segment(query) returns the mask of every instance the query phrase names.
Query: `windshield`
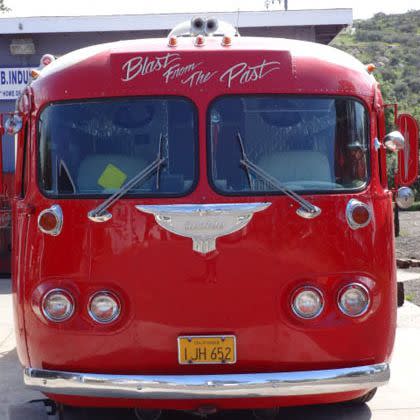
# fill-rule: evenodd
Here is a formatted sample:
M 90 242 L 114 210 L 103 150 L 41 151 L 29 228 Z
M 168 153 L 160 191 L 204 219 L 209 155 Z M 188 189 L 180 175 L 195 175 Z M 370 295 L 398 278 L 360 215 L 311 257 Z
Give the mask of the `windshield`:
M 164 163 L 146 179 L 134 186 L 128 193 L 143 196 L 176 195 L 188 194 L 196 180 L 197 129 L 195 108 L 191 102 L 182 98 L 172 98 L 131 98 L 59 103 L 48 106 L 41 114 L 39 122 L 39 141 L 38 145 L 39 181 L 41 189 L 48 195 L 87 196 L 109 195 L 114 193 L 134 177 L 153 163 L 160 153 L 165 159 Z
M 248 159 L 284 186 L 294 191 L 331 191 L 356 190 L 364 187 L 368 179 L 368 144 L 367 115 L 362 103 L 349 98 L 313 97 L 295 97 L 276 95 L 269 96 L 225 96 L 214 101 L 209 110 L 210 120 L 210 153 L 211 157 L 210 174 L 211 181 L 217 190 L 223 193 L 275 193 L 278 189 L 241 163 L 241 146 L 237 139 L 239 134 Z

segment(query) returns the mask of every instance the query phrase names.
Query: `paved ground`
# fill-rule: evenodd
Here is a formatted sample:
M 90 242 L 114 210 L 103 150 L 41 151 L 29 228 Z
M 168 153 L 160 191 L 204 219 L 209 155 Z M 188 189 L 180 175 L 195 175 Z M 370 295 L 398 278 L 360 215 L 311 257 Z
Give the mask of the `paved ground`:
M 396 252 L 397 258 L 405 258 L 420 259 L 420 211 L 399 211 L 400 225 L 400 235 L 396 239 Z
M 420 389 L 419 385 L 420 371 L 420 308 L 413 304 L 406 302 L 404 306 L 398 310 L 398 324 L 397 337 L 392 364 L 392 378 L 388 385 L 379 389 L 377 395 L 369 404 L 354 408 L 342 405 L 320 406 L 312 406 L 301 408 L 282 409 L 278 419 L 300 419 L 308 420 L 323 419 L 366 420 L 370 419 L 379 420 L 397 419 L 402 420 L 420 419 Z M 10 284 L 8 280 L 0 279 L 0 420 L 47 420 L 44 409 L 40 403 L 27 403 L 33 399 L 42 398 L 41 394 L 26 390 L 23 385 L 21 372 L 17 359 L 15 348 L 12 322 Z M 89 411 L 74 413 L 64 420 L 122 420 L 135 419 L 131 412 L 87 410 Z M 247 412 L 237 412 L 213 416 L 212 419 L 247 420 L 254 418 Z M 192 419 L 197 418 L 183 413 L 165 413 L 164 420 Z M 55 416 L 48 419 L 55 420 Z
M 397 258 L 418 259 L 420 260 L 420 211 L 412 212 L 405 211 L 400 211 L 400 236 L 396 238 L 396 252 Z M 419 279 L 412 281 L 405 282 L 405 288 L 406 298 L 412 302 L 420 306 L 420 267 L 405 270 L 411 273 L 417 273 Z

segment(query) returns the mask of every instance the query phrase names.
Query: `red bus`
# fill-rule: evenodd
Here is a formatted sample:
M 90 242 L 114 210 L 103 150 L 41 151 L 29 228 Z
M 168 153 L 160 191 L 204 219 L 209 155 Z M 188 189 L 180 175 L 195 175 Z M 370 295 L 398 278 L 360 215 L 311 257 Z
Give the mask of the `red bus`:
M 12 275 L 17 347 L 26 385 L 42 392 L 60 406 L 134 407 L 140 419 L 151 413 L 157 418 L 161 409 L 191 410 L 203 415 L 217 410 L 242 408 L 270 410 L 283 406 L 347 401 L 366 402 L 388 379 L 396 325 L 397 293 L 393 221 L 393 193 L 401 206 L 409 205 L 412 197 L 407 186 L 416 179 L 418 168 L 418 126 L 409 114 L 396 115 L 396 130 L 386 135 L 383 99 L 371 69 L 346 53 L 327 46 L 295 40 L 239 37 L 227 23 L 198 18 L 175 28 L 167 38 L 116 42 L 84 48 L 61 57 L 43 68 L 19 98 L 16 112 L 6 120 L 3 130 L 16 133 L 16 172 L 12 212 Z M 397 191 L 387 187 L 386 150 L 398 153 Z

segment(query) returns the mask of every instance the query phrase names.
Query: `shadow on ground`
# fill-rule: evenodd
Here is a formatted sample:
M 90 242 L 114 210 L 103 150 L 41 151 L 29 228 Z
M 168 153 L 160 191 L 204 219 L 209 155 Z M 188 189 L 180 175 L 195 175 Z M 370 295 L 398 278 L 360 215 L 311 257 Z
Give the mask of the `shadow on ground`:
M 45 411 L 40 407 L 36 407 L 26 403 L 33 398 L 42 395 L 26 389 L 23 386 L 22 371 L 17 356 L 15 347 L 13 350 L 0 353 L 0 420 L 46 420 Z
M 0 394 L 0 420 L 58 420 L 58 416 L 47 416 L 42 402 L 28 403 L 32 399 L 42 398 L 42 395 L 25 389 L 22 383 L 22 374 L 16 354 L 16 349 L 0 354 L 0 377 L 4 388 Z M 366 404 L 355 406 L 340 404 L 326 405 L 312 406 L 285 408 L 281 409 L 277 419 L 302 420 L 338 419 L 343 420 L 370 420 L 372 415 L 369 408 Z M 90 409 L 68 408 L 61 420 L 136 420 L 133 410 L 111 409 Z M 209 420 L 255 420 L 251 411 L 239 411 L 222 412 L 208 417 Z M 189 413 L 173 411 L 166 411 L 160 420 L 192 420 L 199 418 Z
M 302 420 L 330 419 L 357 420 L 367 420 L 371 419 L 371 412 L 369 408 L 366 404 L 352 407 L 341 404 L 333 404 L 335 405 L 312 406 L 288 408 L 281 409 L 279 414 L 275 419 Z M 62 420 L 135 420 L 136 418 L 132 410 L 110 409 L 81 409 L 71 408 L 66 410 Z M 222 412 L 208 417 L 208 420 L 256 420 L 251 411 L 241 411 Z M 197 416 L 183 412 L 167 411 L 162 415 L 161 420 L 189 420 L 197 419 Z M 20 420 L 24 417 L 16 417 L 10 417 L 10 420 Z M 15 415 L 20 414 L 15 410 Z M 52 420 L 52 416 L 47 419 Z
M 4 278 L 0 276 L 0 295 L 4 295 L 12 293 L 11 292 L 11 283 L 9 278 Z

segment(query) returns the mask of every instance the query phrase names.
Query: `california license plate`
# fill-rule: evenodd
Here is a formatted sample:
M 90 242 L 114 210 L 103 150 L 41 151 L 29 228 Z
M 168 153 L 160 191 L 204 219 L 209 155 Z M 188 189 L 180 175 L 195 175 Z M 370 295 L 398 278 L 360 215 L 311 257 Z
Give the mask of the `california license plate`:
M 229 336 L 184 336 L 178 337 L 178 358 L 180 364 L 232 364 L 236 362 L 236 340 L 235 336 L 227 335 Z

